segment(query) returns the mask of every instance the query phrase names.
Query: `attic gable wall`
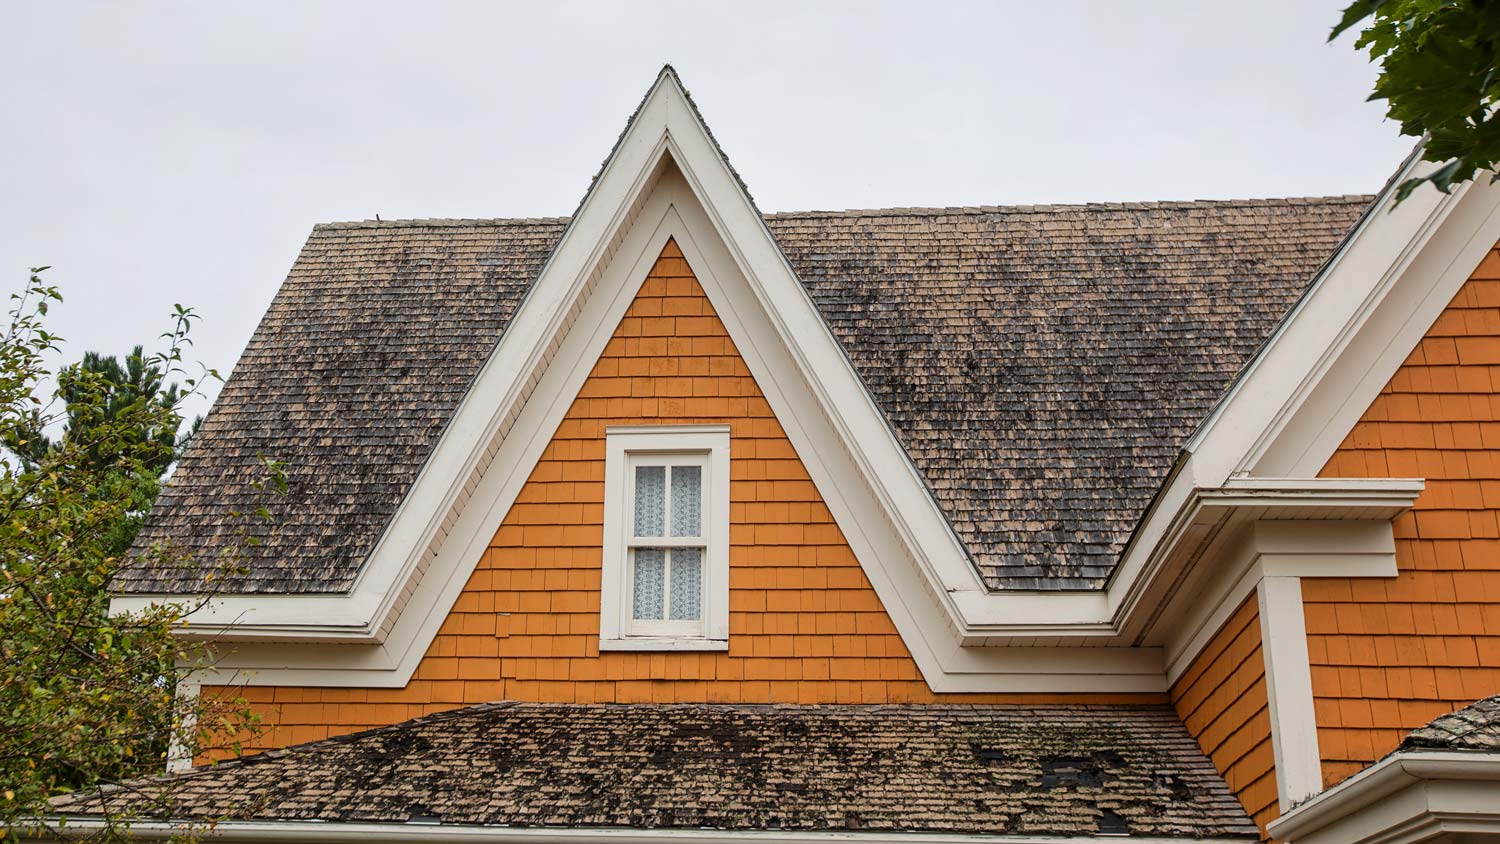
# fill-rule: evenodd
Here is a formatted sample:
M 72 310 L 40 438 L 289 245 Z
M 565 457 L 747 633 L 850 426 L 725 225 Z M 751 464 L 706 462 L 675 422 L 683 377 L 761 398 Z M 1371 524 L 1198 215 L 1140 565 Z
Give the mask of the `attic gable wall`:
M 938 695 L 931 692 L 721 321 L 674 243 L 669 243 L 656 262 L 409 682 L 401 689 L 258 686 L 237 690 L 256 704 L 270 728 L 256 743 L 257 748 L 279 747 L 401 721 L 406 718 L 480 702 L 508 699 L 548 702 L 714 702 L 757 703 L 1036 702 L 1165 703 L 1161 695 Z M 728 423 L 731 429 L 730 644 L 728 653 L 599 653 L 598 640 L 606 426 L 618 425 Z
M 1393 750 L 1407 731 L 1500 689 L 1500 395 L 1500 251 L 1492 249 L 1355 426 L 1320 474 L 1325 477 L 1423 477 L 1428 485 L 1413 510 L 1396 520 L 1397 578 L 1390 580 L 1305 579 L 1303 590 L 1319 739 L 1325 786 L 1339 782 Z

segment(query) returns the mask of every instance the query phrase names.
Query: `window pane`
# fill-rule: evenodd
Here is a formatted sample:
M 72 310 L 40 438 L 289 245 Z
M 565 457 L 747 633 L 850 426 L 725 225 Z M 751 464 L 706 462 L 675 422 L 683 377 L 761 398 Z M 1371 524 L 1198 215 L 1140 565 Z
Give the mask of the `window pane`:
M 645 537 L 658 537 L 663 535 L 664 517 L 665 466 L 637 466 L 635 473 L 635 498 L 634 531 L 636 536 Z
M 700 521 L 701 517 L 701 466 L 673 466 L 671 474 L 671 489 L 672 537 L 691 537 L 701 535 Z
M 699 620 L 701 616 L 702 592 L 702 548 L 677 548 L 672 550 L 671 569 L 671 585 L 670 620 Z
M 665 580 L 664 575 L 664 553 L 662 549 L 648 548 L 634 550 L 633 615 L 634 620 L 659 620 L 663 618 L 663 605 Z

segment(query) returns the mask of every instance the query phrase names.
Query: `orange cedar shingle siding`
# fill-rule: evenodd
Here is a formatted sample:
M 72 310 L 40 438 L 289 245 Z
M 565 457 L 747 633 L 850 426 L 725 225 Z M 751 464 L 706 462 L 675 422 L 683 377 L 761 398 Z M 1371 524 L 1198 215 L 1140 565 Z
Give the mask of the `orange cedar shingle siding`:
M 1303 589 L 1325 785 L 1340 781 L 1391 751 L 1405 733 L 1439 715 L 1500 690 L 1500 394 L 1500 252 L 1490 252 L 1353 429 L 1321 473 L 1324 477 L 1424 477 L 1428 485 L 1413 510 L 1396 521 L 1398 577 L 1394 579 L 1305 579 Z
M 259 738 L 259 747 L 276 747 L 401 721 L 425 713 L 501 698 L 549 702 L 781 702 L 828 703 L 1066 701 L 1165 703 L 1161 695 L 935 695 L 930 691 L 739 353 L 675 245 L 668 243 L 505 519 L 409 684 L 401 690 L 249 686 L 241 691 L 275 727 Z M 724 423 L 731 426 L 730 649 L 728 653 L 598 653 L 605 429 L 609 425 Z
M 1170 698 L 1179 716 L 1262 831 L 1278 814 L 1274 761 L 1257 601 L 1253 593 L 1235 612 L 1170 689 Z

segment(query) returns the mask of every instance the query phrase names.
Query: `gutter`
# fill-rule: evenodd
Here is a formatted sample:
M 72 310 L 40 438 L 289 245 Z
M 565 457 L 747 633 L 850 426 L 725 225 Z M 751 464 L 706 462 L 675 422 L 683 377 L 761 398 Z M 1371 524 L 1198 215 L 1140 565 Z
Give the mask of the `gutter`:
M 1475 751 L 1409 751 L 1395 753 L 1352 777 L 1302 803 L 1269 824 L 1267 832 L 1274 840 L 1297 841 L 1346 820 L 1354 819 L 1365 810 L 1408 788 L 1434 781 L 1494 783 L 1494 794 L 1500 795 L 1500 754 Z M 1487 820 L 1500 821 L 1500 797 L 1490 805 Z
M 1255 841 L 1253 836 L 1200 838 L 1117 835 L 1081 836 L 1025 836 L 890 832 L 836 832 L 757 830 L 599 828 L 548 828 L 427 823 L 353 823 L 318 821 L 276 821 L 172 822 L 153 821 L 129 823 L 125 836 L 136 841 L 165 841 L 201 826 L 209 838 L 230 842 L 292 842 L 315 841 L 327 844 L 406 844 L 410 842 L 537 842 L 544 844 L 641 844 L 669 841 L 685 844 L 748 844 L 755 841 L 770 844 L 890 844 L 1098 844 L 1103 841 L 1118 841 L 1136 844 L 1183 844 L 1186 840 L 1208 844 L 1248 844 Z M 107 825 L 93 816 L 64 817 L 63 836 L 76 839 L 103 831 Z

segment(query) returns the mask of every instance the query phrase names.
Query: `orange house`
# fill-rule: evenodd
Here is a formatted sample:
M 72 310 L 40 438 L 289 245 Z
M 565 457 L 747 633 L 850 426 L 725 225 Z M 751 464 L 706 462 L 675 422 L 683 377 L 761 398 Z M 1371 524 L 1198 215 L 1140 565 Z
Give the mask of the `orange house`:
M 655 81 L 572 218 L 378 221 L 317 226 L 141 535 L 214 559 L 236 539 L 234 514 L 265 506 L 273 516 L 189 632 L 215 637 L 217 663 L 184 681 L 181 694 L 243 693 L 269 725 L 247 758 L 194 767 L 190 752 L 136 794 L 171 787 L 172 801 L 131 833 L 149 839 L 212 816 L 215 834 L 240 840 L 845 842 L 1272 839 L 1332 844 L 1500 840 L 1500 701 L 1500 596 L 1500 189 L 1487 179 L 1394 203 L 1394 186 L 1427 165 L 1412 157 L 1377 197 L 761 214 L 669 67 Z M 117 582 L 119 611 L 199 592 L 199 573 L 136 571 Z M 118 791 L 61 797 L 55 807 L 86 831 Z M 291 489 L 278 497 L 253 484 L 263 455 L 288 462 Z

